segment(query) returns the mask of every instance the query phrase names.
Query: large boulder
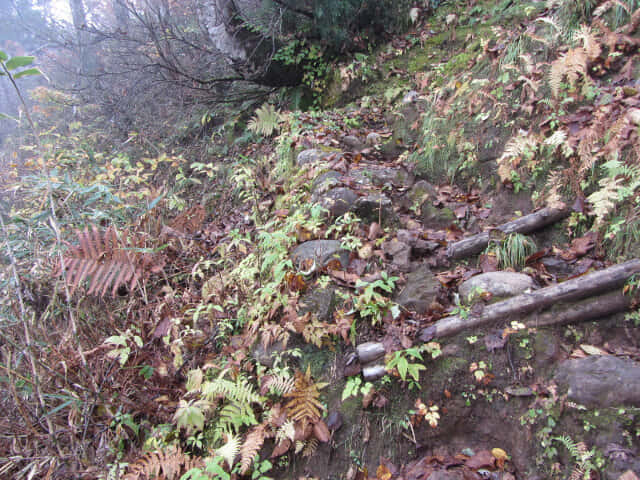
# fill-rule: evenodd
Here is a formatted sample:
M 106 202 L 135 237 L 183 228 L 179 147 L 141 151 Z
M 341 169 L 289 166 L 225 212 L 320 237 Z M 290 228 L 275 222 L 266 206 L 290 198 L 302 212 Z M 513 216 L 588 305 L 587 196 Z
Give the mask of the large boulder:
M 432 272 L 426 265 L 422 265 L 420 268 L 408 274 L 405 286 L 393 300 L 408 310 L 421 314 L 426 313 L 429 309 L 431 304 L 436 300 L 440 287 L 440 283 Z
M 292 258 L 297 268 L 301 270 L 309 269 L 309 263 L 314 263 L 319 268 L 325 266 L 333 259 L 338 259 L 343 269 L 347 267 L 349 260 L 349 252 L 345 250 L 341 247 L 341 242 L 337 240 L 313 240 L 302 243 L 295 248 L 292 254 Z
M 462 301 L 465 302 L 472 299 L 477 294 L 487 292 L 491 294 L 493 298 L 506 298 L 518 295 L 528 290 L 532 290 L 538 288 L 533 279 L 529 275 L 514 272 L 500 271 L 495 272 L 489 272 L 474 276 L 465 281 L 460 285 L 458 290 Z
M 640 407 L 640 363 L 632 360 L 619 358 L 607 355 L 565 360 L 558 368 L 554 378 L 560 386 L 567 389 L 568 398 L 577 403 L 594 408 L 627 405 Z

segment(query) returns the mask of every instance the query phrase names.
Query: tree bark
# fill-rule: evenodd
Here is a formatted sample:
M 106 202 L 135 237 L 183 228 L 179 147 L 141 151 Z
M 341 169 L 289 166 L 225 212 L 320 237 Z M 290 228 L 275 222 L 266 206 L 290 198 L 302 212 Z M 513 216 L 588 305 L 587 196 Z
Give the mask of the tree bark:
M 588 298 L 571 303 L 564 303 L 559 305 L 555 305 L 548 311 L 541 313 L 534 313 L 529 315 L 523 322 L 526 326 L 531 328 L 548 326 L 553 325 L 562 325 L 577 322 L 594 320 L 628 310 L 632 301 L 632 297 L 617 290 L 615 290 L 599 296 Z
M 465 318 L 459 315 L 452 316 L 441 319 L 433 325 L 422 330 L 419 336 L 420 340 L 425 341 L 455 334 L 465 329 L 476 327 L 509 317 L 519 319 L 534 312 L 543 310 L 557 303 L 577 300 L 613 290 L 621 286 L 633 275 L 640 272 L 640 259 L 635 259 L 630 261 L 598 271 L 555 285 L 532 292 L 523 294 L 491 305 L 485 306 L 482 312 L 476 315 L 470 314 Z
M 570 210 L 568 208 L 558 209 L 546 208 L 501 225 L 496 228 L 506 234 L 515 233 L 529 233 L 540 229 L 563 219 L 568 215 Z M 453 259 L 459 259 L 479 253 L 488 245 L 490 239 L 489 232 L 483 232 L 481 233 L 454 243 L 449 246 L 447 250 L 447 256 Z

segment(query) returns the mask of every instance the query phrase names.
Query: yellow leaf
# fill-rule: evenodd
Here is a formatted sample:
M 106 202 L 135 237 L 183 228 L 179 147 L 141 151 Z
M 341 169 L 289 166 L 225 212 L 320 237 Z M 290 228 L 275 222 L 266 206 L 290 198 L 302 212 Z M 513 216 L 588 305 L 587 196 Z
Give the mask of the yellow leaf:
M 496 459 L 501 460 L 507 459 L 507 454 L 503 449 L 499 448 L 492 448 L 491 453 Z

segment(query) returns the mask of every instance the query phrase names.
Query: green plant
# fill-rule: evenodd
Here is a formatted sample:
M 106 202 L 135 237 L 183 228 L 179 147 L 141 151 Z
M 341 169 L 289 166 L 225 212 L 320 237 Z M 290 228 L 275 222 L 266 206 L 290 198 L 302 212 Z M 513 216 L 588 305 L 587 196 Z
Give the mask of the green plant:
M 342 402 L 352 396 L 357 396 L 361 394 L 366 395 L 372 390 L 373 384 L 369 382 L 365 382 L 364 385 L 360 376 L 354 376 L 348 378 L 345 386 L 343 390 L 341 400 L 342 398 Z
M 266 104 L 257 109 L 254 116 L 250 120 L 247 125 L 248 129 L 253 132 L 266 137 L 269 137 L 278 130 L 280 124 L 283 120 L 283 115 L 275 109 L 274 105 Z
M 592 478 L 592 472 L 597 472 L 602 465 L 602 461 L 596 453 L 595 447 L 589 450 L 584 442 L 575 442 L 568 436 L 553 437 L 553 440 L 558 442 L 564 446 L 568 451 L 575 463 L 571 474 L 571 478 L 581 478 L 588 480 Z
M 411 384 L 420 388 L 419 379 L 420 371 L 426 370 L 426 367 L 421 363 L 416 362 L 416 360 L 423 362 L 422 347 L 414 347 L 394 352 L 386 364 L 387 370 L 397 369 L 399 375 L 402 381 L 407 381 L 408 377 L 411 377 L 416 383 Z
M 392 315 L 396 316 L 400 313 L 397 305 L 384 295 L 377 291 L 378 289 L 391 294 L 399 277 L 390 277 L 386 272 L 381 272 L 381 278 L 371 282 L 363 282 L 359 280 L 356 284 L 356 288 L 361 289 L 362 293 L 353 299 L 354 310 L 358 312 L 361 317 L 370 317 L 373 325 L 379 323 L 386 312 L 390 310 Z
M 486 252 L 495 254 L 500 268 L 510 268 L 519 269 L 524 266 L 526 258 L 537 251 L 537 247 L 531 238 L 525 235 L 517 233 L 512 233 L 507 235 L 499 241 L 491 240 L 488 246 Z

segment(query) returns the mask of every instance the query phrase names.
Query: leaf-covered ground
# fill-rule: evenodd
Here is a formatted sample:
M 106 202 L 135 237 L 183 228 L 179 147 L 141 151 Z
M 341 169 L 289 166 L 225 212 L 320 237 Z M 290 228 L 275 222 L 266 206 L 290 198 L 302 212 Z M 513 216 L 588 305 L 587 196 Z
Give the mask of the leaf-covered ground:
M 0 473 L 8 477 L 77 478 L 279 478 L 414 479 L 637 478 L 639 461 L 637 372 L 638 348 L 637 313 L 631 299 L 628 314 L 606 315 L 597 322 L 535 328 L 521 315 L 443 339 L 420 340 L 423 330 L 445 317 L 475 318 L 500 295 L 475 290 L 476 300 L 460 294 L 461 284 L 480 273 L 518 271 L 543 288 L 637 257 L 638 219 L 640 88 L 637 83 L 640 12 L 637 2 L 447 2 L 431 16 L 421 10 L 410 33 L 336 68 L 323 110 L 291 113 L 282 105 L 260 108 L 252 119 L 232 120 L 211 134 L 206 151 L 175 144 L 149 150 L 144 133 L 130 136 L 126 149 L 99 149 L 106 142 L 88 126 L 70 125 L 43 136 L 41 147 L 16 149 L 21 168 L 6 172 L 4 198 L 15 202 L 3 225 L 6 328 L 2 334 L 4 386 Z M 589 357 L 629 361 L 601 371 L 620 385 L 620 405 L 601 395 L 586 406 L 575 400 L 553 373 L 565 362 Z M 527 236 L 508 235 L 492 228 L 545 207 L 567 210 L 565 219 Z M 480 254 L 453 261 L 448 251 L 457 241 L 490 230 L 487 247 Z M 384 350 L 367 365 L 358 347 L 370 341 Z M 631 297 L 637 287 L 633 279 L 623 288 Z M 188 128 L 205 130 L 205 121 Z M 584 382 L 594 378 L 580 369 Z

